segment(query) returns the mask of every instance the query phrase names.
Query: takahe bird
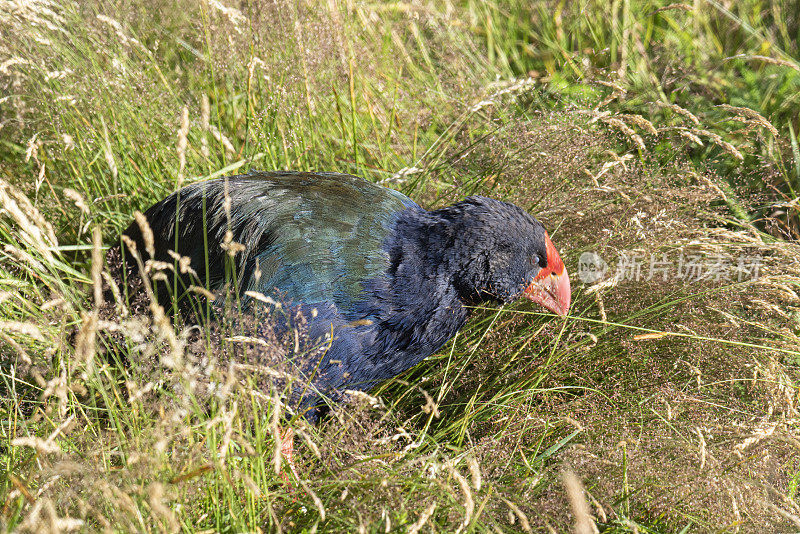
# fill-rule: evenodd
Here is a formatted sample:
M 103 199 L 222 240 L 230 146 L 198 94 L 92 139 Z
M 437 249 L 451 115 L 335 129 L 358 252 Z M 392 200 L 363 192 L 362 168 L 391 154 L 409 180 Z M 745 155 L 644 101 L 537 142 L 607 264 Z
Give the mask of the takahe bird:
M 234 257 L 236 286 L 244 310 L 253 305 L 253 291 L 294 306 L 306 316 L 306 334 L 309 339 L 329 338 L 328 349 L 304 371 L 313 376 L 314 393 L 308 393 L 295 405 L 312 421 L 319 417 L 322 394 L 335 401 L 344 389 L 365 390 L 414 366 L 446 343 L 464 325 L 469 314 L 467 306 L 489 300 L 507 302 L 524 297 L 559 315 L 566 315 L 571 299 L 568 272 L 542 224 L 517 206 L 482 196 L 473 196 L 450 206 L 428 212 L 401 193 L 350 175 L 319 172 L 252 172 L 248 174 L 191 184 L 154 205 L 145 214 L 153 233 L 154 260 L 174 263 L 174 251 L 189 259 L 194 275 L 182 274 L 181 290 L 196 284 L 215 292 L 226 284 L 226 243 L 244 245 Z M 140 226 L 134 222 L 124 233 L 136 243 L 138 252 L 149 259 Z

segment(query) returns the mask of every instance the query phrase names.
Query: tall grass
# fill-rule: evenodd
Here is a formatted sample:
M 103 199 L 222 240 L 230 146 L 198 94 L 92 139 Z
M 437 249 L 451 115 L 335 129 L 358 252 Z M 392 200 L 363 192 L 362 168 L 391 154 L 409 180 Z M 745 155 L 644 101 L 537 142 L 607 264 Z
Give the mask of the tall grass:
M 735 193 L 729 201 L 740 216 L 757 219 L 778 234 L 797 239 L 797 214 L 793 207 L 784 206 L 798 195 L 797 152 L 793 150 L 798 114 L 797 90 L 800 79 L 799 27 L 791 2 L 719 2 L 715 0 L 675 3 L 620 0 L 612 2 L 541 2 L 527 3 L 467 2 L 467 8 L 474 28 L 484 38 L 490 59 L 519 76 L 530 75 L 544 81 L 565 99 L 600 93 L 607 96 L 613 110 L 638 113 L 658 126 L 683 128 L 682 108 L 691 110 L 718 135 L 738 145 L 747 146 L 746 161 L 718 157 L 729 150 L 706 135 L 694 140 L 693 159 L 697 165 L 714 167 L 739 194 L 748 197 L 763 192 L 765 166 L 774 200 L 745 208 L 736 205 Z M 662 146 L 676 142 L 674 137 L 661 135 Z
M 0 3 L 0 205 L 1 432 L 0 523 L 5 531 L 99 530 L 365 532 L 588 530 L 598 525 L 610 532 L 765 531 L 798 527 L 797 466 L 798 294 L 797 238 L 797 22 L 785 4 L 760 2 L 671 4 L 634 0 L 610 2 L 473 2 L 361 4 L 349 2 L 180 2 L 165 9 L 159 3 L 37 2 Z M 173 326 L 144 293 L 144 309 L 104 301 L 101 291 L 112 279 L 102 256 L 138 211 L 188 182 L 245 171 L 250 168 L 346 171 L 401 190 L 431 208 L 470 194 L 487 194 L 522 205 L 546 223 L 572 271 L 584 251 L 715 255 L 731 262 L 744 253 L 764 256 L 759 280 L 623 280 L 576 286 L 572 316 L 558 321 L 523 306 L 477 308 L 467 328 L 430 360 L 338 409 L 317 428 L 296 420 L 299 477 L 292 488 L 279 476 L 281 404 L 270 381 L 287 339 L 264 346 L 213 325 L 202 336 Z

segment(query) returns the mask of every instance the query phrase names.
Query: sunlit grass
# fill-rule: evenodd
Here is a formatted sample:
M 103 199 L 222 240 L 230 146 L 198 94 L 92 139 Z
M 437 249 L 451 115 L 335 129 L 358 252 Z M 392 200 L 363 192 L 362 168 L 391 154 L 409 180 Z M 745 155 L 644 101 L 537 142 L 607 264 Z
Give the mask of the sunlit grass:
M 563 531 L 592 520 L 610 532 L 757 531 L 797 528 L 797 411 L 798 329 L 796 245 L 781 240 L 797 236 L 797 30 L 783 5 L 760 2 L 671 4 L 628 0 L 606 3 L 459 2 L 452 4 L 243 4 L 182 2 L 155 15 L 149 1 L 109 11 L 99 3 L 59 6 L 43 1 L 0 5 L 0 82 L 5 90 L 0 110 L 0 355 L 1 428 L 0 526 L 7 531 L 115 530 L 412 532 Z M 275 470 L 277 423 L 283 411 L 250 359 L 239 361 L 221 332 L 207 329 L 208 346 L 146 310 L 140 317 L 109 312 L 92 291 L 109 278 L 100 269 L 104 252 L 139 211 L 188 182 L 246 171 L 251 168 L 350 172 L 401 190 L 429 208 L 479 193 L 518 203 L 545 222 L 573 274 L 581 252 L 597 251 L 612 260 L 622 249 L 671 254 L 684 249 L 727 256 L 763 254 L 762 279 L 737 281 L 629 281 L 593 287 L 575 281 L 572 314 L 563 320 L 522 305 L 476 308 L 468 326 L 428 361 L 337 410 L 316 428 L 295 419 L 301 481 L 289 489 Z

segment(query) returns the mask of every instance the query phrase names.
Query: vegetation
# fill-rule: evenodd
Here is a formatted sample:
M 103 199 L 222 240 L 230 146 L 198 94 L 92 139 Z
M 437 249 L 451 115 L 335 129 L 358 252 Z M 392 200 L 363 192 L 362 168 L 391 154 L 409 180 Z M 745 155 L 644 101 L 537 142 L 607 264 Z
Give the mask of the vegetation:
M 643 0 L 394 2 L 223 1 L 133 2 L 0 0 L 0 463 L 0 527 L 7 531 L 520 532 L 774 532 L 800 529 L 798 382 L 800 378 L 800 252 L 798 245 L 800 20 L 791 2 L 697 0 L 688 4 Z M 317 428 L 296 420 L 299 479 L 288 485 L 278 473 L 280 401 L 264 375 L 264 350 L 237 351 L 233 337 L 211 325 L 204 336 L 170 323 L 160 308 L 104 301 L 101 288 L 111 280 L 102 257 L 134 214 L 187 182 L 246 171 L 250 168 L 347 171 L 400 190 L 431 208 L 474 193 L 524 205 L 547 225 L 573 277 L 573 311 L 561 320 L 524 305 L 476 309 L 471 323 L 434 357 L 368 395 L 356 395 Z M 584 252 L 596 252 L 610 264 L 606 277 L 581 283 L 576 274 Z

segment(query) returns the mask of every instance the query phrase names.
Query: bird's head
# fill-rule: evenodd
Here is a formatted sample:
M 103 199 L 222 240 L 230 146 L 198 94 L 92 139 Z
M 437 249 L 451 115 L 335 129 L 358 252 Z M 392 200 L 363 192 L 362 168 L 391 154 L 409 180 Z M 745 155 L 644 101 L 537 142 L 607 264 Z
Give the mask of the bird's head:
M 485 197 L 470 197 L 465 200 L 441 211 L 449 213 L 445 217 L 451 220 L 453 249 L 458 267 L 455 278 L 456 288 L 466 301 L 476 301 L 490 299 L 508 302 L 521 298 L 526 298 L 561 316 L 567 315 L 571 299 L 570 280 L 565 266 L 542 224 L 517 206 Z

